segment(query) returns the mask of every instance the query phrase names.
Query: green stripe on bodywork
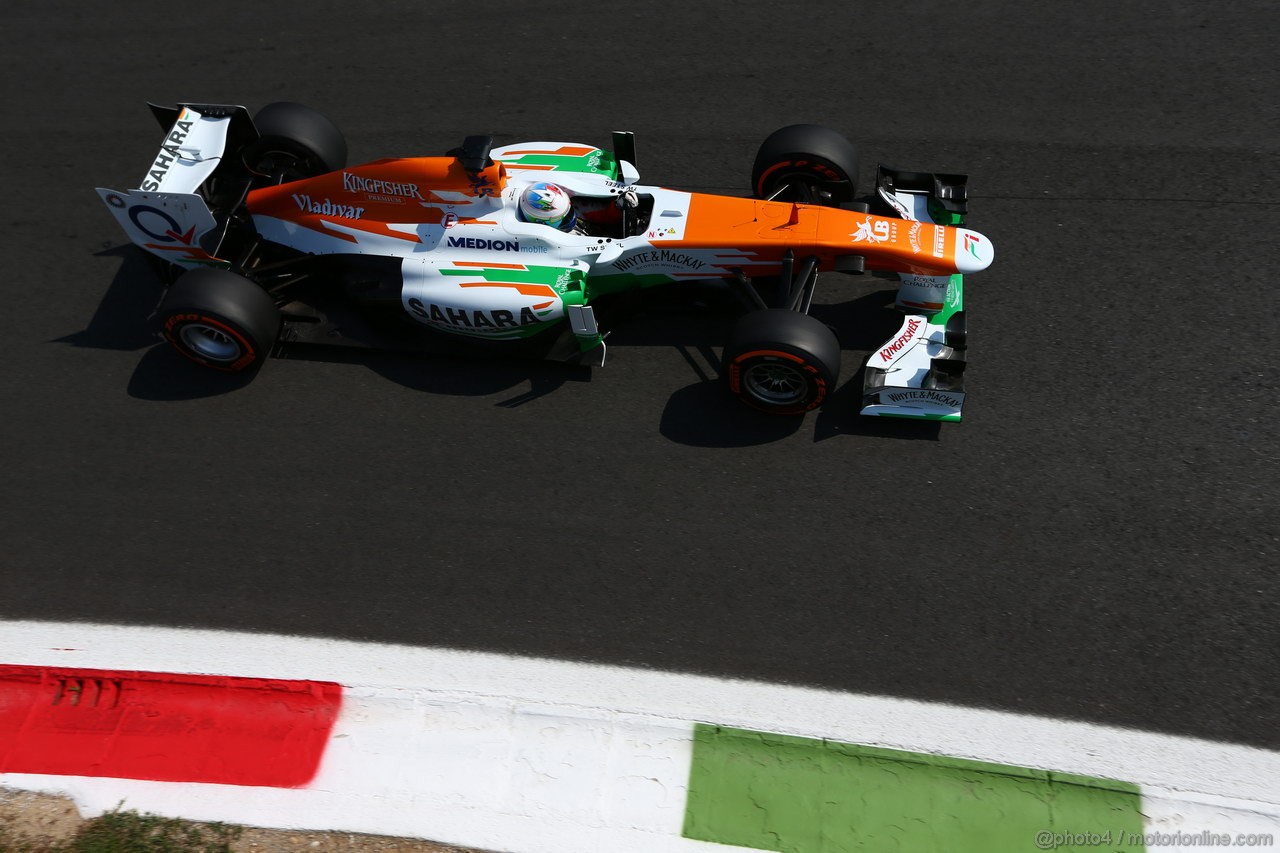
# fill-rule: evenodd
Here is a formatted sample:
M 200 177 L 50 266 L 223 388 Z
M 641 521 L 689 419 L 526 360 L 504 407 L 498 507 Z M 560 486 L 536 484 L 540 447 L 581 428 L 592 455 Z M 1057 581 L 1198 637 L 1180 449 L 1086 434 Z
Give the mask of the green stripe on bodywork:
M 528 266 L 524 270 L 504 268 L 475 267 L 471 268 L 446 268 L 440 270 L 441 274 L 448 276 L 477 277 L 487 281 L 492 281 L 554 285 L 567 273 L 582 278 L 582 272 L 559 266 Z
M 931 197 L 927 201 L 927 209 L 931 221 L 938 224 L 955 227 L 962 225 L 964 216 L 958 213 L 949 212 L 942 204 L 939 200 Z
M 586 274 L 583 270 L 568 267 L 550 266 L 529 266 L 524 270 L 485 267 L 441 269 L 441 274 L 447 276 L 479 278 L 485 281 L 504 283 L 539 284 L 550 286 L 567 303 L 581 304 L 585 300 Z
M 953 314 L 963 310 L 963 274 L 951 274 L 944 301 L 943 309 L 929 318 L 929 323 L 944 326 Z
M 591 276 L 588 281 L 588 287 L 591 298 L 611 294 L 668 284 L 679 279 L 659 273 L 652 274 L 613 273 L 602 275 L 597 274 Z
M 848 851 L 902 851 L 909 853 L 989 853 L 1043 849 L 1095 853 L 1114 850 L 1135 853 L 1145 848 L 1126 844 L 1144 833 L 1138 788 L 1126 783 L 974 761 L 697 724 L 683 835 L 690 838 L 784 853 L 844 853 Z
M 600 174 L 614 180 L 619 180 L 619 172 L 617 160 L 612 153 L 600 149 L 595 149 L 587 154 L 581 155 L 546 154 L 529 154 L 517 157 L 505 157 L 501 162 L 512 168 L 518 168 L 522 166 L 551 166 L 553 171 L 567 171 Z

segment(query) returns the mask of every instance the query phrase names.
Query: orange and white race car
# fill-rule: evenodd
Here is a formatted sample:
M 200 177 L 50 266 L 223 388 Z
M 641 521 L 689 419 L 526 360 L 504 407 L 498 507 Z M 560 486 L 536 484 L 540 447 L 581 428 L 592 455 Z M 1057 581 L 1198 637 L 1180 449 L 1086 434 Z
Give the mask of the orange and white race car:
M 751 198 L 692 193 L 639 183 L 633 134 L 614 132 L 611 151 L 589 145 L 535 142 L 493 147 L 490 137 L 471 137 L 445 156 L 384 159 L 347 167 L 345 141 L 331 121 L 308 107 L 285 102 L 268 105 L 252 116 L 241 106 L 196 104 L 151 108 L 167 135 L 136 189 L 97 191 L 132 241 L 156 258 L 170 283 L 157 310 L 166 339 L 183 354 L 205 366 L 228 371 L 255 370 L 281 341 L 438 350 L 441 341 L 564 359 L 605 350 L 597 310 L 619 294 L 670 283 L 718 281 L 740 295 L 743 308 L 723 352 L 724 377 L 730 390 L 757 410 L 794 416 L 818 408 L 837 385 L 841 348 L 834 331 L 808 314 L 821 272 L 874 273 L 899 279 L 898 305 L 906 314 L 899 332 L 869 356 L 864 383 L 863 414 L 959 421 L 965 344 L 962 276 L 985 269 L 994 257 L 989 238 L 960 226 L 966 203 L 964 176 L 877 169 L 875 193 L 862 200 L 856 195 L 856 147 L 837 132 L 817 125 L 789 125 L 764 139 L 753 166 Z M 525 214 L 520 198 L 546 183 L 569 196 L 573 228 L 553 227 Z

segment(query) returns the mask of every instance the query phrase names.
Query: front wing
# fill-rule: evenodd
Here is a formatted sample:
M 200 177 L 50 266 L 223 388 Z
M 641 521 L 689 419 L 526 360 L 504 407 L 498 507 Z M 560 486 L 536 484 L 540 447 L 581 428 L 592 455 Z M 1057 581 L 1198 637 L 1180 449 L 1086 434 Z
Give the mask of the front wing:
M 963 383 L 966 342 L 963 275 L 933 276 L 898 274 L 900 284 L 895 306 L 907 314 L 897 333 L 869 356 L 865 371 L 861 414 L 870 416 L 960 422 L 965 398 Z M 881 167 L 877 176 L 878 200 L 905 220 L 959 226 L 964 208 L 964 176 L 899 172 Z M 983 239 L 978 234 L 965 239 Z
M 964 365 L 963 290 L 962 275 L 955 274 L 946 285 L 945 308 L 934 315 L 908 314 L 896 334 L 870 356 L 866 369 L 861 414 L 870 416 L 891 417 L 957 422 L 961 420 L 965 396 L 962 379 Z

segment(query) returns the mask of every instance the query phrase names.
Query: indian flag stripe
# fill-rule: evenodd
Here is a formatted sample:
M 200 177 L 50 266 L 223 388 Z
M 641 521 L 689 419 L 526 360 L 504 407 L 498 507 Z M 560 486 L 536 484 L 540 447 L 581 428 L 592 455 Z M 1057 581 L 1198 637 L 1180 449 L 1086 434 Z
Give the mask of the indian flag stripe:
M 756 849 L 805 853 L 863 850 L 908 850 L 918 853 L 980 853 L 1034 849 L 1047 838 L 1061 851 L 1108 850 L 1143 851 L 1144 828 L 1139 787 L 1123 782 L 938 756 L 699 724 L 695 731 L 684 831 L 686 837 Z
M 118 806 L 193 819 L 427 838 L 453 845 L 530 853 L 744 853 L 759 850 L 817 853 L 893 850 L 954 853 L 1052 850 L 1078 853 L 1280 848 L 1280 751 L 1012 713 L 755 682 L 494 654 L 275 635 L 76 623 L 0 622 L 0 768 L 0 786 L 69 794 L 87 815 Z
M 455 261 L 452 265 L 456 267 L 475 268 L 506 269 L 507 270 L 527 270 L 526 266 L 522 264 L 516 264 L 488 262 Z

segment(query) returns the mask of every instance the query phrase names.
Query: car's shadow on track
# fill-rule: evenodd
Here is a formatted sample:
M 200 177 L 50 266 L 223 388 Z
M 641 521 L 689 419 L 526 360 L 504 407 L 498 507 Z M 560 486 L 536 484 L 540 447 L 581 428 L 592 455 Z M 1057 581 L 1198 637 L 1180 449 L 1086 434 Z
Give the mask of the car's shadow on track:
M 496 356 L 460 356 L 444 354 L 388 352 L 360 349 L 342 349 L 294 344 L 286 347 L 278 354 L 282 358 L 359 365 L 400 386 L 426 394 L 465 397 L 489 396 L 527 384 L 527 389 L 494 404 L 499 407 L 514 408 L 549 394 L 570 382 L 591 382 L 590 365 Z
M 852 371 L 846 363 L 846 379 L 821 407 L 814 425 L 814 442 L 840 436 L 858 436 L 904 440 L 939 440 L 941 432 L 939 423 L 886 418 L 866 417 L 860 414 L 865 364 Z M 892 336 L 901 324 L 903 315 L 893 307 L 896 294 L 893 288 L 887 286 L 854 299 L 832 304 L 815 304 L 811 312 L 817 319 L 839 330 L 842 349 L 864 352 L 876 349 Z
M 672 393 L 662 413 L 658 430 L 669 440 L 695 447 L 741 447 L 768 443 L 796 434 L 809 419 L 774 417 L 751 411 L 729 395 L 719 380 L 717 348 L 724 342 L 734 321 L 734 302 L 723 289 L 686 289 L 682 298 L 651 292 L 619 318 L 609 342 L 611 346 L 676 347 L 698 380 Z M 128 395 L 141 400 L 166 401 L 198 399 L 237 391 L 253 380 L 254 374 L 228 374 L 197 367 L 166 345 L 159 345 L 159 334 L 152 315 L 165 289 L 148 259 L 131 246 L 119 246 L 96 253 L 97 257 L 121 257 L 122 263 L 87 327 L 53 342 L 104 349 L 134 351 L 153 347 L 142 356 L 128 383 Z M 362 365 L 390 381 L 425 394 L 475 397 L 492 395 L 527 384 L 527 388 L 494 404 L 511 409 L 550 394 L 569 382 L 591 382 L 593 354 L 576 364 L 507 357 L 462 357 L 451 355 L 386 352 L 295 344 L 283 347 L 276 355 L 283 358 Z M 917 440 L 938 440 L 939 424 L 860 417 L 862 373 L 859 369 L 826 401 L 813 423 L 815 442 L 842 435 Z M 850 300 L 829 304 L 814 303 L 812 315 L 839 330 L 843 350 L 866 351 L 878 346 L 896 330 L 902 316 L 891 308 L 893 290 L 880 289 Z
M 134 398 L 153 401 L 191 400 L 235 392 L 252 382 L 257 372 L 234 374 L 200 368 L 163 343 L 153 314 L 166 289 L 149 258 L 128 244 L 96 252 L 95 257 L 118 258 L 122 262 L 85 329 L 54 339 L 51 343 L 121 351 L 151 349 L 142 356 L 128 382 L 127 393 Z M 393 382 L 425 393 L 464 396 L 484 396 L 529 383 L 529 388 L 496 405 L 512 408 L 554 391 L 566 382 L 591 380 L 588 366 L 506 358 L 469 358 L 289 344 L 276 351 L 277 358 L 357 364 L 368 368 Z
M 232 373 L 211 370 L 194 364 L 166 343 L 156 345 L 142 357 L 131 376 L 127 388 L 127 394 L 136 399 L 154 401 L 172 401 L 191 400 L 217 396 L 239 390 L 251 382 L 256 372 Z
M 885 439 L 938 441 L 941 437 L 941 425 L 935 421 L 918 421 L 899 418 L 867 417 L 860 414 L 864 372 L 860 370 L 837 390 L 820 409 L 814 425 L 814 442 L 821 441 L 840 436 L 859 436 Z
M 194 399 L 227 393 L 243 387 L 252 379 L 252 375 L 226 374 L 200 368 L 192 364 L 169 346 L 160 344 L 159 330 L 152 315 L 163 294 L 164 287 L 148 258 L 129 244 L 95 252 L 95 257 L 120 258 L 122 263 L 85 329 L 55 339 L 51 342 L 81 347 L 131 352 L 151 348 L 142 357 L 129 380 L 128 393 L 137 399 L 156 400 Z
M 873 418 L 860 415 L 864 370 L 845 364 L 847 380 L 825 401 L 814 419 L 772 416 L 752 411 L 728 394 L 718 375 L 706 375 L 686 351 L 686 358 L 697 370 L 700 380 L 673 393 L 662 415 L 660 430 L 669 440 L 698 447 L 736 447 L 764 444 L 791 436 L 812 422 L 815 442 L 839 436 L 860 436 L 906 440 L 938 440 L 941 433 L 939 423 Z M 881 289 L 838 303 L 813 305 L 811 315 L 838 330 L 844 352 L 862 352 L 874 349 L 892 336 L 901 323 L 901 313 L 892 308 L 895 295 L 893 289 Z M 731 315 L 715 335 L 708 334 L 697 346 L 709 353 L 711 342 L 722 343 L 732 321 Z M 679 340 L 688 343 L 689 333 L 686 329 L 682 337 L 652 341 L 680 345 Z M 719 364 L 713 352 L 703 357 L 708 363 Z
M 154 344 L 158 341 L 156 325 L 148 321 L 159 302 L 165 289 L 145 256 L 131 245 L 123 245 L 97 252 L 94 257 L 122 258 L 121 265 L 85 329 L 56 339 L 52 342 L 101 349 L 132 351 L 141 350 Z
M 714 379 L 700 381 L 681 389 L 672 395 L 664 409 L 660 422 L 660 433 L 668 439 L 687 446 L 731 448 L 759 445 L 783 439 L 798 432 L 805 420 L 797 417 L 780 418 L 752 411 L 728 393 L 722 383 Z

